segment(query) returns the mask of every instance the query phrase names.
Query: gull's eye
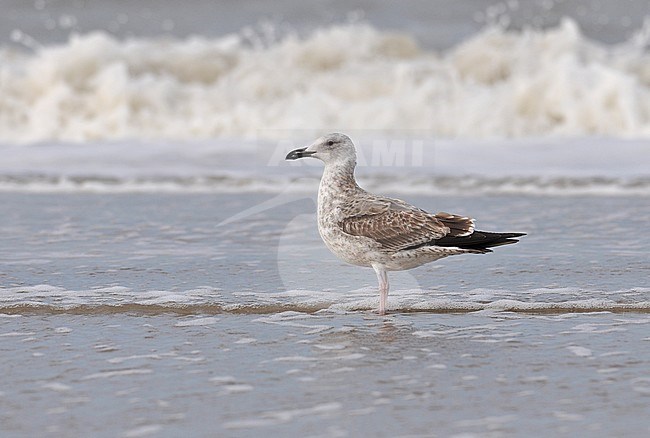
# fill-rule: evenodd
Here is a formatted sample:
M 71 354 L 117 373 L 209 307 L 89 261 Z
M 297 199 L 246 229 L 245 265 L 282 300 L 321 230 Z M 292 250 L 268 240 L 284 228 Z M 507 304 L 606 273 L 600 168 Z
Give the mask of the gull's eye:
M 327 142 L 328 147 L 329 146 L 333 146 L 334 142 L 330 140 L 330 141 Z

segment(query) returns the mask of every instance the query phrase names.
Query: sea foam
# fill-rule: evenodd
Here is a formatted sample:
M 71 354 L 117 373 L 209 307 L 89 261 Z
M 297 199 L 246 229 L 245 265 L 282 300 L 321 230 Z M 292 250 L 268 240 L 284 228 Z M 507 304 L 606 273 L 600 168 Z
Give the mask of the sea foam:
M 315 330 L 326 330 L 329 326 L 312 326 L 299 322 L 308 314 L 321 311 L 337 313 L 374 310 L 378 304 L 378 295 L 374 287 L 342 292 L 309 290 L 288 290 L 274 293 L 264 292 L 232 292 L 228 297 L 208 287 L 176 292 L 164 291 L 140 291 L 122 287 L 93 288 L 86 290 L 72 290 L 46 285 L 31 286 L 0 288 L 0 314 L 61 313 L 93 314 L 112 313 L 134 313 L 153 314 L 174 312 L 185 315 L 218 314 L 243 314 L 264 315 L 262 321 L 267 323 L 305 327 Z M 390 291 L 388 309 L 404 312 L 461 313 L 478 311 L 548 313 L 565 313 L 606 311 L 650 313 L 650 288 L 637 287 L 623 290 L 590 290 L 578 288 L 549 288 L 521 290 L 476 289 L 463 292 L 438 290 L 412 289 Z M 220 323 L 216 317 L 187 318 L 178 323 L 176 327 L 202 326 Z M 10 332 L 0 336 L 28 336 L 34 333 Z
M 648 40 L 639 36 L 623 44 L 608 47 L 583 37 L 576 23 L 566 18 L 557 28 L 515 31 L 490 26 L 470 39 L 442 53 L 424 50 L 410 35 L 382 31 L 365 24 L 344 24 L 321 28 L 304 37 L 291 35 L 258 45 L 240 34 L 216 38 L 158 39 L 118 39 L 101 32 L 72 36 L 66 44 L 38 48 L 28 53 L 0 47 L 0 142 L 19 143 L 51 140 L 88 141 L 132 138 L 187 140 L 220 137 L 278 137 L 286 130 L 316 131 L 333 126 L 347 129 L 428 130 L 435 136 L 472 138 L 600 135 L 642 137 L 650 136 L 650 54 L 645 50 Z

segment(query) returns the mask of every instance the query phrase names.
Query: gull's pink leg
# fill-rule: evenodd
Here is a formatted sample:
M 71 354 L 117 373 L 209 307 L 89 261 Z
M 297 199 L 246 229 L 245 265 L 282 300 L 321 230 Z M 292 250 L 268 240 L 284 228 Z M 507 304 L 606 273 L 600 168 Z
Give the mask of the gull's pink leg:
M 379 291 L 380 295 L 379 306 L 379 315 L 385 315 L 386 311 L 388 294 L 389 290 L 389 285 L 388 276 L 386 271 L 383 266 L 379 265 L 372 265 L 375 271 L 379 282 Z

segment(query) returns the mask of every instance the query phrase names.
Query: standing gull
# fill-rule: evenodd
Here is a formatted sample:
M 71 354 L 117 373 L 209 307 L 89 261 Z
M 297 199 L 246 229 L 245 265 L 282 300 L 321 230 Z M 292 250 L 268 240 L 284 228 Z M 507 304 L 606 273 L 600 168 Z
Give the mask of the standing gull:
M 287 161 L 308 157 L 316 158 L 324 162 L 325 166 L 318 193 L 318 229 L 322 239 L 331 252 L 347 263 L 373 268 L 377 274 L 380 295 L 379 314 L 385 314 L 389 287 L 387 271 L 407 270 L 451 255 L 472 253 L 481 254 L 492 252 L 489 248 L 519 242 L 515 239 L 525 233 L 498 233 L 475 231 L 473 219 L 443 212 L 431 214 L 401 200 L 373 195 L 359 187 L 355 180 L 356 153 L 354 145 L 348 136 L 336 132 L 319 138 L 311 146 L 291 151 L 286 157 Z

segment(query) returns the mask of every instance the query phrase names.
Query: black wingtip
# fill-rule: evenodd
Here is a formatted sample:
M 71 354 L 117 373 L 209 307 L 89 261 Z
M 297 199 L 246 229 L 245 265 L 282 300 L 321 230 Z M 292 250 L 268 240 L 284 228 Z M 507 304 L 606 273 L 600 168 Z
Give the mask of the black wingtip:
M 468 236 L 454 237 L 446 236 L 431 243 L 439 246 L 451 246 L 464 249 L 475 250 L 482 253 L 492 252 L 488 248 L 518 243 L 517 238 L 524 236 L 527 233 L 496 233 L 480 231 L 476 231 Z

